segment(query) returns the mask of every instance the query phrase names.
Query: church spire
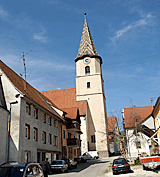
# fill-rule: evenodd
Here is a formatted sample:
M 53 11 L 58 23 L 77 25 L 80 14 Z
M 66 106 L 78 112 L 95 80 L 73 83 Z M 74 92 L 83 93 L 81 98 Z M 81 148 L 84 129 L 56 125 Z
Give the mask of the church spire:
M 86 15 L 86 11 L 84 14 L 85 18 L 83 30 L 81 38 L 81 40 L 78 53 L 77 58 L 81 57 L 85 55 L 86 55 L 94 56 L 92 55 L 100 56 L 97 53 L 97 52 L 94 45 L 93 40 L 91 36 L 91 35 L 88 25 Z

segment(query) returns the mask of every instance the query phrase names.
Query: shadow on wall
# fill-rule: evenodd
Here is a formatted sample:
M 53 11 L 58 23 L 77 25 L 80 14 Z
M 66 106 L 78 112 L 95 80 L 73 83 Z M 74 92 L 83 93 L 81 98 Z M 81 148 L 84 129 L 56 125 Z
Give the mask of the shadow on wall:
M 88 146 L 90 147 L 88 147 L 90 151 L 92 150 L 96 150 L 96 147 L 95 140 L 96 142 L 95 137 L 95 130 L 96 132 L 95 128 L 92 116 L 91 117 L 91 112 L 89 107 L 88 106 L 87 115 L 87 121 L 88 129 L 87 127 L 88 131 L 87 134 L 88 132 L 88 139 L 89 143 Z

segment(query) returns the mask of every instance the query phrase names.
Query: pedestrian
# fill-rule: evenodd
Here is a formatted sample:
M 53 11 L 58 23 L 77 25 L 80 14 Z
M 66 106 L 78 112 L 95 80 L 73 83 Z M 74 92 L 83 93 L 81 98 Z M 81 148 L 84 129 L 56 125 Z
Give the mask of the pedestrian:
M 44 160 L 41 164 L 44 174 L 44 177 L 48 177 L 48 174 L 51 174 L 51 170 L 50 165 L 48 161 L 48 158 L 46 158 L 45 161 Z

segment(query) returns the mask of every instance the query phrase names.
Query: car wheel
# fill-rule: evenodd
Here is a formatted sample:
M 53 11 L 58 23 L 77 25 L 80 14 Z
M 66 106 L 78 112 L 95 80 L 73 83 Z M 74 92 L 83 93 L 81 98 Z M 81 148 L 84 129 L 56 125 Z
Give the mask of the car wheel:
M 116 175 L 118 173 L 114 172 L 113 171 L 113 175 Z

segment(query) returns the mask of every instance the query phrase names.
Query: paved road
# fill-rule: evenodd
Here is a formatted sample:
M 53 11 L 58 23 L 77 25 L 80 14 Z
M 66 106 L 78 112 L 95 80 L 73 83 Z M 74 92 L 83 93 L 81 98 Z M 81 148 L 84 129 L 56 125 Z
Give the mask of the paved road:
M 67 173 L 60 173 L 49 175 L 49 177 L 97 177 L 101 175 L 101 172 L 104 166 L 108 165 L 108 166 L 110 165 L 110 161 L 106 159 L 102 159 L 104 160 L 88 160 L 87 163 L 82 163 L 77 165 L 77 169 L 69 170 L 69 172 Z
M 150 171 L 146 171 L 142 169 L 142 166 L 135 166 L 131 167 L 132 171 L 132 173 L 122 173 L 117 175 L 113 175 L 110 167 L 109 167 L 111 162 L 113 162 L 113 159 L 118 157 L 108 157 L 110 158 L 105 158 L 97 160 L 91 160 L 87 161 L 87 163 L 78 164 L 77 167 L 77 169 L 69 170 L 69 172 L 67 173 L 60 173 L 49 175 L 49 177 L 158 177 L 158 176 L 160 177 L 160 172 L 158 173 L 157 173 Z

